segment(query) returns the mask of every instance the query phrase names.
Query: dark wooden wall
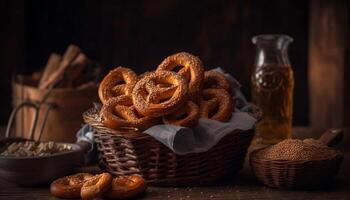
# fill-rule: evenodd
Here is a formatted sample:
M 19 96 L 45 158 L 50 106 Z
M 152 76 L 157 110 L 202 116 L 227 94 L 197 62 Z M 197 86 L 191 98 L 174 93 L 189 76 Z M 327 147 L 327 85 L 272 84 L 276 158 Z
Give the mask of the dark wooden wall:
M 296 86 L 295 90 L 294 123 L 300 125 L 308 125 L 308 117 L 307 60 L 308 54 L 308 1 L 276 0 L 269 1 L 249 0 L 205 0 L 201 1 L 171 0 L 158 1 L 154 0 L 132 1 L 86 1 L 82 0 L 70 1 L 47 0 L 33 1 L 16 0 L 14 1 L 6 0 L 2 3 L 1 11 L 5 11 L 6 19 L 12 21 L 4 27 L 8 28 L 4 40 L 8 42 L 1 47 L 2 55 L 0 62 L 1 66 L 1 80 L 1 91 L 6 90 L 1 98 L 1 123 L 4 123 L 9 111 L 9 77 L 10 71 L 18 73 L 31 73 L 43 66 L 51 52 L 62 52 L 70 42 L 80 46 L 90 58 L 97 60 L 103 65 L 105 71 L 115 66 L 120 65 L 131 67 L 138 72 L 154 69 L 166 56 L 179 51 L 188 51 L 199 56 L 207 68 L 211 68 L 220 66 L 235 76 L 242 84 L 244 93 L 250 99 L 250 76 L 255 56 L 255 48 L 251 42 L 251 37 L 257 34 L 266 33 L 283 33 L 291 35 L 296 41 L 290 45 L 290 56 L 295 72 Z
M 3 1 L 0 1 L 0 10 L 1 14 L 0 21 L 1 26 L 0 35 L 0 125 L 6 124 L 8 116 L 11 111 L 11 77 L 16 67 L 24 67 L 24 34 L 25 30 L 24 26 L 25 14 L 25 9 L 23 1 L 14 0 L 14 1 L 7 0 Z
M 308 66 L 310 95 L 310 125 L 316 129 L 323 130 L 330 127 L 337 127 L 350 126 L 350 101 L 349 97 L 350 87 L 350 65 L 349 61 L 350 55 L 349 26 L 350 2 L 345 0 L 331 1 L 326 1 L 310 0 L 310 9 L 313 11 L 310 13 L 309 50 L 309 62 Z

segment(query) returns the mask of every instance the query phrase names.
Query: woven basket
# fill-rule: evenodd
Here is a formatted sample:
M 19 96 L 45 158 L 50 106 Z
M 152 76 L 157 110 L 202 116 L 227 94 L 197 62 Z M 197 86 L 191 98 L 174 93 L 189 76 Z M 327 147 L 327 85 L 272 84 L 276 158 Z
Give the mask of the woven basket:
M 176 155 L 167 147 L 150 136 L 141 132 L 133 132 L 135 131 L 123 132 L 117 131 L 104 127 L 101 123 L 97 109 L 90 109 L 83 114 L 85 122 L 93 127 L 95 134 L 95 139 L 98 149 L 101 162 L 107 171 L 115 175 L 126 175 L 137 174 L 143 176 L 151 185 L 166 186 L 185 186 L 206 185 L 215 183 L 216 181 L 231 177 L 237 173 L 242 167 L 246 153 L 254 134 L 254 129 L 246 131 L 235 131 L 227 135 L 216 145 L 208 151 L 203 153 L 195 153 L 183 155 Z
M 340 153 L 336 156 L 331 159 L 318 160 L 308 161 L 294 161 L 272 160 L 258 158 L 256 155 L 259 150 L 256 150 L 250 153 L 250 165 L 254 174 L 260 182 L 270 187 L 279 188 L 297 188 L 301 189 L 312 188 L 316 188 L 325 184 L 330 182 L 337 173 L 340 167 L 340 165 L 343 159 L 343 154 Z

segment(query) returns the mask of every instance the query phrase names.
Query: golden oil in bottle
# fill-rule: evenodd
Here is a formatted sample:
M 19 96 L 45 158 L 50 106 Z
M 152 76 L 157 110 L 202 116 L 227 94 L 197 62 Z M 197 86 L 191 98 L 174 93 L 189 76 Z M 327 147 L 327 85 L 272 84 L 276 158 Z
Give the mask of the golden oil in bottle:
M 291 138 L 292 118 L 293 96 L 294 81 L 292 68 L 288 66 L 282 66 L 270 65 L 264 67 L 257 71 L 255 73 L 252 77 L 252 93 L 253 101 L 257 106 L 261 108 L 263 112 L 263 119 L 258 123 L 257 128 L 258 137 L 260 138 L 262 143 L 269 144 L 274 144 L 284 139 Z
M 293 39 L 286 35 L 259 35 L 252 38 L 253 43 L 257 45 L 257 53 L 254 70 L 251 79 L 253 103 L 262 109 L 263 115 L 262 120 L 257 124 L 256 131 L 256 142 L 264 144 L 274 144 L 284 139 L 291 138 L 292 126 L 293 91 L 294 83 L 293 71 L 289 61 L 287 50 L 289 44 Z

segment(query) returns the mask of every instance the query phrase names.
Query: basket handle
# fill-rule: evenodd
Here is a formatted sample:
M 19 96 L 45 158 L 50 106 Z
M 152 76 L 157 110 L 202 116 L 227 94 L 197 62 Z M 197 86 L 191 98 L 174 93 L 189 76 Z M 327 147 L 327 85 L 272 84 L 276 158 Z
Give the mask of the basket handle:
M 56 104 L 52 103 L 47 103 L 47 106 L 44 112 L 44 114 L 40 127 L 39 132 L 38 141 L 41 141 L 41 137 L 46 124 L 46 123 L 48 116 L 50 110 L 56 107 Z
M 343 138 L 343 130 L 341 129 L 333 128 L 325 131 L 318 140 L 319 141 L 327 145 L 328 146 L 332 147 L 338 144 Z
M 39 108 L 40 107 L 36 104 L 28 101 L 26 102 L 24 102 L 15 107 L 11 113 L 7 126 L 5 136 L 7 138 L 11 137 L 10 136 L 11 130 L 14 123 L 14 118 L 15 120 L 16 115 L 21 108 L 26 107 L 32 107 L 34 110 L 34 117 L 31 126 L 29 134 L 29 139 L 32 140 L 33 140 L 35 128 L 38 120 Z

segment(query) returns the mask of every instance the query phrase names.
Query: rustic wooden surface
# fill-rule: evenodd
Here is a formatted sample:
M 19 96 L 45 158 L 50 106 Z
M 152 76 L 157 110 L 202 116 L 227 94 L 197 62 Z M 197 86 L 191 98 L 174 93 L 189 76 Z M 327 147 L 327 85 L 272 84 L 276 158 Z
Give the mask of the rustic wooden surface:
M 348 70 L 349 64 L 346 59 L 349 54 L 349 45 L 348 41 L 349 33 L 349 21 L 348 17 L 349 9 L 349 2 L 344 0 L 334 1 L 324 1 L 312 0 L 310 3 L 310 28 L 309 36 L 310 40 L 309 45 L 309 70 L 310 112 L 310 126 L 322 129 L 328 127 L 341 127 L 347 125 L 344 123 L 349 123 L 348 117 L 349 113 L 346 108 L 348 108 L 348 90 L 345 89 L 350 83 Z
M 257 199 L 261 200 L 268 199 L 313 199 L 317 200 L 326 199 L 350 199 L 350 171 L 346 169 L 350 168 L 350 158 L 348 154 L 350 150 L 349 144 L 350 142 L 350 129 L 345 130 L 345 137 L 340 147 L 345 153 L 345 158 L 338 176 L 334 182 L 330 183 L 328 187 L 316 190 L 288 190 L 274 189 L 263 186 L 255 180 L 247 165 L 236 178 L 230 182 L 222 184 L 218 186 L 204 187 L 189 187 L 181 188 L 167 187 L 163 188 L 157 187 L 149 187 L 145 195 L 141 196 L 140 199 L 151 199 L 155 200 L 174 199 L 218 199 Z M 0 199 L 16 200 L 19 199 L 58 199 L 51 196 L 47 187 L 33 188 L 20 188 L 0 180 Z M 294 128 L 294 135 L 297 137 L 304 138 L 310 136 L 317 137 L 320 133 L 313 133 L 311 130 L 303 128 Z M 85 168 L 84 170 L 90 171 L 91 169 Z

